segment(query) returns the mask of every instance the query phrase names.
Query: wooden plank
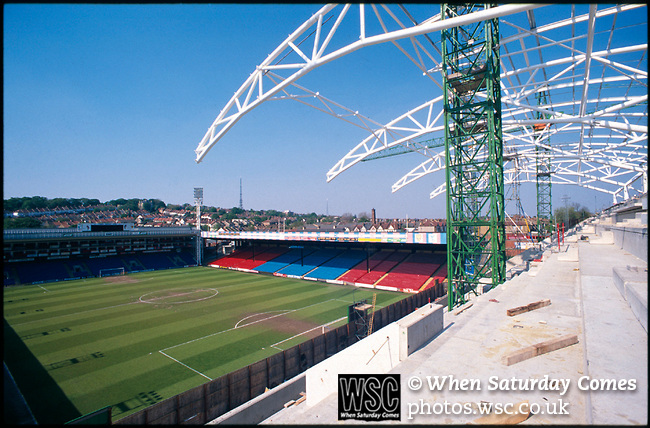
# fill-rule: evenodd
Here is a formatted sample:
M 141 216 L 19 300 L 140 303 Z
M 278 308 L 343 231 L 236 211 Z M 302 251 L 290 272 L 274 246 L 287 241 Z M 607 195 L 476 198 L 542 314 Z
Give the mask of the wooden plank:
M 502 361 L 505 365 L 509 366 L 528 359 L 547 353 L 575 344 L 579 342 L 576 334 L 570 334 L 553 339 L 535 344 L 521 349 L 502 357 Z
M 457 316 L 458 315 L 468 309 L 473 306 L 473 302 L 468 302 L 457 309 L 452 313 Z
M 538 309 L 544 307 L 549 306 L 551 303 L 550 299 L 545 299 L 536 302 L 530 303 L 526 305 L 513 308 L 507 310 L 507 316 L 512 316 L 527 312 Z

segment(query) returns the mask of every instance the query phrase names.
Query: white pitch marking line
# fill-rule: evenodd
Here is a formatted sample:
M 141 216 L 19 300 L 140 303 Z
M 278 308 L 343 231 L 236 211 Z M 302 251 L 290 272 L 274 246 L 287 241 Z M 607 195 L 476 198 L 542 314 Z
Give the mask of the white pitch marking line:
M 277 310 L 275 311 L 271 311 L 259 313 L 254 314 L 246 317 L 237 322 L 234 328 L 238 328 L 243 327 L 262 321 L 268 320 L 278 316 L 283 315 L 290 312 L 288 311 L 290 310 Z M 283 312 L 280 314 L 276 315 L 256 321 L 240 326 L 239 324 L 244 321 L 255 316 L 260 315 L 271 313 L 272 312 Z
M 283 315 L 287 313 L 293 312 L 308 308 L 312 306 L 318 305 L 320 304 L 329 302 L 336 299 L 329 299 L 329 300 L 317 303 L 300 308 L 296 309 L 290 310 L 282 314 L 276 315 L 263 319 L 252 322 L 239 327 L 234 327 L 221 331 L 217 332 L 201 337 L 182 343 L 163 349 L 163 350 L 167 350 L 201 340 L 234 330 L 236 328 L 240 328 L 251 325 L 261 322 Z
M 211 381 L 212 380 L 211 378 L 196 370 L 190 367 L 176 359 L 163 352 L 162 350 L 158 351 L 165 356 L 171 359 L 181 365 L 202 376 L 207 379 Z
M 273 344 L 269 346 L 282 350 L 276 346 L 290 340 L 310 332 L 317 329 L 331 325 L 342 320 L 347 319 L 347 317 L 342 317 L 338 319 L 330 322 L 329 323 L 318 326 L 295 335 L 289 338 Z

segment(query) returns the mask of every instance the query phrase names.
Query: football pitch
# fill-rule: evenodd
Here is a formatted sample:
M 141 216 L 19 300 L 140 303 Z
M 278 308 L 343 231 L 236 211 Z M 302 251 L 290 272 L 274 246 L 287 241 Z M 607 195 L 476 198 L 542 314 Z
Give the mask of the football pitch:
M 347 322 L 347 307 L 355 301 L 367 298 L 370 303 L 375 292 L 377 309 L 405 298 L 406 294 L 203 267 L 189 268 L 4 288 L 4 358 L 38 423 L 61 423 L 110 405 L 115 420 L 296 345 L 325 331 Z

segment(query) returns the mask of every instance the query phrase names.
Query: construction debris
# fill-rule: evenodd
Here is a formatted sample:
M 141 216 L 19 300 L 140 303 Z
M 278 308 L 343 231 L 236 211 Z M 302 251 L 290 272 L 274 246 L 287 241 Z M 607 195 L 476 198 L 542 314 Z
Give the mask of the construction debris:
M 473 304 L 474 303 L 470 302 L 463 305 L 453 312 L 454 315 L 459 315 L 459 314 L 473 306 Z
M 298 405 L 306 400 L 306 393 L 304 392 L 300 392 L 300 398 L 296 400 L 291 400 L 284 404 L 284 408 L 287 408 L 291 406 Z
M 508 355 L 503 355 L 502 360 L 503 364 L 509 366 L 528 359 L 547 353 L 578 343 L 578 337 L 574 334 L 570 334 L 561 337 L 538 343 L 518 350 Z
M 551 303 L 550 299 L 545 299 L 519 307 L 508 309 L 507 312 L 507 316 L 512 316 L 527 312 L 538 309 L 544 307 L 549 306 Z

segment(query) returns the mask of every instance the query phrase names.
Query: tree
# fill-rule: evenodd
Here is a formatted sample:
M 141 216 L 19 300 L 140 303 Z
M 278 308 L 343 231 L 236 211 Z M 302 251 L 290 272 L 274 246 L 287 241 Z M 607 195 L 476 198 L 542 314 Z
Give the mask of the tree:
M 25 198 L 25 199 L 21 208 L 25 210 L 29 210 L 47 208 L 47 198 L 39 196 L 35 196 L 30 198 Z
M 70 206 L 68 199 L 62 198 L 55 198 L 47 201 L 47 207 L 50 209 L 54 209 L 59 207 Z
M 565 229 L 569 229 L 585 219 L 591 217 L 591 213 L 587 208 L 576 203 L 573 203 L 572 205 L 566 208 L 564 207 L 557 208 L 554 213 L 555 218 L 557 223 L 565 223 Z
M 42 222 L 38 219 L 26 217 L 21 217 L 17 218 L 4 218 L 4 228 L 7 229 L 37 228 L 39 228 L 42 226 Z
M 341 214 L 341 221 L 347 223 L 352 222 L 353 218 L 354 220 L 354 215 L 348 212 Z

